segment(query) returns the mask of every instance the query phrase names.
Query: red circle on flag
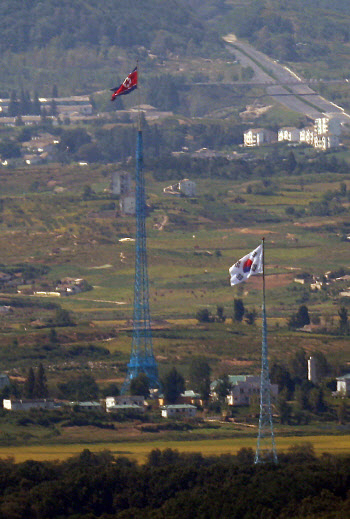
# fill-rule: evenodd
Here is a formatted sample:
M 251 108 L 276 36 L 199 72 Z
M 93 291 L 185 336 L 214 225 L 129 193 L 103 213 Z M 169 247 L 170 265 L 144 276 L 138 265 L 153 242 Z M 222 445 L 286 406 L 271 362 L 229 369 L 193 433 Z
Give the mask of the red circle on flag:
M 243 265 L 243 271 L 244 273 L 248 273 L 250 270 L 253 263 L 253 262 L 250 258 L 248 259 L 247 259 L 245 263 Z

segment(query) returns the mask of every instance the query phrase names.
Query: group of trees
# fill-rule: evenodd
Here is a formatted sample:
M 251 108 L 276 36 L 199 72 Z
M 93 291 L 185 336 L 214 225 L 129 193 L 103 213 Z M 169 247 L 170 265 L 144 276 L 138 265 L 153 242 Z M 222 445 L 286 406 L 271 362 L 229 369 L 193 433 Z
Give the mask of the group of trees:
M 309 314 L 308 307 L 305 305 L 301 305 L 296 313 L 293 313 L 288 320 L 288 328 L 293 330 L 298 329 L 310 324 L 311 320 Z M 349 333 L 348 312 L 346 306 L 341 306 L 338 310 L 338 314 L 339 320 L 337 329 L 332 330 L 333 332 L 338 333 L 342 335 L 348 335 Z M 319 318 L 315 319 L 319 322 Z
M 254 325 L 257 314 L 256 309 L 248 310 L 244 305 L 242 299 L 234 299 L 234 302 L 232 316 L 232 321 L 237 322 L 242 322 L 244 317 L 245 322 L 250 325 Z M 221 305 L 217 305 L 216 315 L 213 315 L 207 308 L 203 308 L 197 311 L 196 316 L 197 322 L 206 323 L 216 322 L 223 323 L 226 321 L 226 317 L 224 313 L 224 307 Z
M 211 368 L 206 360 L 200 358 L 196 358 L 191 361 L 188 370 L 188 378 L 189 388 L 197 392 L 204 401 L 207 402 L 210 394 L 210 380 Z M 183 374 L 174 367 L 171 367 L 161 378 L 161 390 L 164 395 L 165 399 L 168 404 L 174 404 L 186 388 L 186 383 Z M 134 395 L 142 395 L 149 398 L 149 382 L 147 377 L 144 373 L 140 373 L 139 375 L 131 380 L 130 387 L 130 393 Z
M 41 362 L 35 372 L 32 367 L 29 368 L 28 375 L 24 387 L 24 396 L 29 399 L 36 398 L 47 398 L 49 393 L 48 394 L 48 389 L 46 376 L 44 368 Z
M 327 519 L 334 517 L 348 517 L 350 508 L 349 488 L 350 470 L 350 460 L 348 456 L 339 457 L 326 454 L 317 459 L 311 445 L 297 445 L 280 454 L 278 466 L 270 463 L 255 465 L 253 449 L 242 449 L 235 455 L 204 457 L 200 453 L 183 454 L 171 449 L 160 450 L 156 449 L 151 452 L 146 463 L 141 465 L 122 457 L 115 458 L 108 450 L 95 454 L 86 449 L 77 456 L 61 462 L 41 462 L 30 460 L 17 464 L 11 458 L 0 460 L 0 513 L 2 517 L 22 519 L 54 519 L 64 517 L 74 519 L 125 518 L 144 519 L 177 519 L 181 517 L 185 519 L 250 518 L 266 518 L 283 519 L 287 517 Z

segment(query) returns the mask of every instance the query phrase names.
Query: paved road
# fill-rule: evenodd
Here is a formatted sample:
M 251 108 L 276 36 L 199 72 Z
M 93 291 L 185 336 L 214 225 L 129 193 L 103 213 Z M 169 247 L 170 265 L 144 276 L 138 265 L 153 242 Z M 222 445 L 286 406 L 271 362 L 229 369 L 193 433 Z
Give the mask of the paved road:
M 267 83 L 266 92 L 272 97 L 280 103 L 289 108 L 312 118 L 320 117 L 323 114 L 337 118 L 342 122 L 350 123 L 350 114 L 346 113 L 343 108 L 325 99 L 312 90 L 308 85 L 303 82 L 303 78 L 299 77 L 291 70 L 258 51 L 248 44 L 237 41 L 226 39 L 228 49 L 234 53 L 238 61 L 244 66 L 249 66 L 254 70 L 255 74 L 252 84 L 259 83 Z

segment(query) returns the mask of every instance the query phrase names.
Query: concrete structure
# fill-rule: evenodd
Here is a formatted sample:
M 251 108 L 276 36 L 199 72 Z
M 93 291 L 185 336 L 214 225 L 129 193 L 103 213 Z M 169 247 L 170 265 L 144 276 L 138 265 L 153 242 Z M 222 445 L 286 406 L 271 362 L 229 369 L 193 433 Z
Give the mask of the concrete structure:
M 196 406 L 189 404 L 176 404 L 174 405 L 168 405 L 162 406 L 161 411 L 161 416 L 165 418 L 193 418 L 196 416 L 197 410 Z
M 122 214 L 127 215 L 134 216 L 136 213 L 136 199 L 135 194 L 128 194 L 124 196 L 123 196 L 120 201 L 120 209 Z
M 3 399 L 3 408 L 9 410 L 18 411 L 16 410 L 25 411 L 32 409 L 52 409 L 57 408 L 56 404 L 53 400 L 49 399 L 18 399 L 20 400 L 12 399 Z
M 317 369 L 317 365 L 316 360 L 315 358 L 311 356 L 308 360 L 308 380 L 316 384 L 318 383 Z
M 163 189 L 163 192 L 170 195 L 190 197 L 195 197 L 197 194 L 196 188 L 196 184 L 195 182 L 188 179 L 184 179 L 174 184 Z
M 131 176 L 129 172 L 121 171 L 115 171 L 112 173 L 111 184 L 111 188 L 112 194 L 117 195 L 124 195 L 130 193 L 131 189 Z
M 70 402 L 70 405 L 73 407 L 77 407 L 83 410 L 100 410 L 104 408 L 100 402 L 92 401 L 76 401 L 74 402 Z
M 7 386 L 10 385 L 10 380 L 8 376 L 9 375 L 4 374 L 0 374 L 0 389 L 2 389 Z M 8 308 L 10 307 L 5 307 Z

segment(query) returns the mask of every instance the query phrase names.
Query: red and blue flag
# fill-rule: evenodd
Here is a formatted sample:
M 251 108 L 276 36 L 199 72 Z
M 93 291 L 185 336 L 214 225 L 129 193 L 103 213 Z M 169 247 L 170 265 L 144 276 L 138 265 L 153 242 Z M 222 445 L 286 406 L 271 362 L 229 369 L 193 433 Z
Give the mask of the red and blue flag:
M 111 101 L 114 101 L 117 96 L 129 94 L 132 91 L 137 88 L 138 76 L 137 71 L 137 67 L 135 67 L 131 73 L 127 76 L 121 85 L 110 90 L 113 92 L 111 99 Z

